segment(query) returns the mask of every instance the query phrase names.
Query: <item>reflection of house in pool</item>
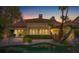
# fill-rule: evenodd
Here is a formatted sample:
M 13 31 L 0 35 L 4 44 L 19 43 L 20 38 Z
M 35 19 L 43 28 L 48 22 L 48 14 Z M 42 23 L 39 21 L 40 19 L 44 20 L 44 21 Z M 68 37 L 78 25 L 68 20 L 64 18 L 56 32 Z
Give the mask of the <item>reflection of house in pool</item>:
M 16 37 L 18 37 L 18 36 L 24 36 L 24 35 L 51 35 L 50 32 L 52 33 L 53 37 L 58 38 L 58 34 L 60 29 L 59 29 L 61 24 L 60 22 L 56 21 L 55 17 L 53 17 L 49 19 L 44 19 L 42 14 L 39 14 L 39 17 L 38 18 L 33 18 L 33 19 L 26 19 L 26 20 L 20 21 L 13 24 L 14 34 L 16 34 Z M 69 29 L 72 29 L 70 28 L 71 25 L 73 27 L 73 29 L 75 28 L 76 31 L 78 30 L 76 28 L 79 28 L 77 27 L 79 25 L 78 21 L 79 22 L 78 19 L 79 19 L 79 17 L 73 21 L 66 21 L 64 24 L 65 24 L 65 28 L 64 29 L 65 34 L 69 31 Z M 74 35 L 74 30 L 72 30 L 71 34 L 70 35 L 68 38 L 69 41 L 70 41 L 75 38 L 74 37 L 75 35 Z M 76 21 L 78 22 L 75 24 Z M 78 24 L 76 25 L 76 24 Z M 76 27 L 76 28 L 75 28 Z

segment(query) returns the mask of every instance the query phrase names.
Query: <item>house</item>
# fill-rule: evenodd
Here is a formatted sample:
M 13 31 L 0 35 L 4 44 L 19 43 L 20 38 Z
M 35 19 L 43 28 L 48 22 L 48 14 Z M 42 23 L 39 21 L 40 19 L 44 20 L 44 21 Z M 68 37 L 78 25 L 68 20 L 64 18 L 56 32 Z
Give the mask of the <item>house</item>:
M 38 18 L 29 19 L 25 19 L 17 22 L 13 24 L 13 27 L 14 33 L 16 36 L 17 37 L 22 36 L 23 37 L 25 35 L 51 35 L 51 33 L 54 38 L 58 38 L 59 33 L 60 29 L 61 23 L 57 21 L 56 20 L 54 16 L 49 19 L 47 19 L 43 18 L 43 15 L 41 14 L 39 14 Z M 73 38 L 74 40 L 74 32 L 75 31 L 71 32 L 70 36 L 67 38 L 69 38 L 68 41 L 70 38 L 70 42 Z M 64 34 L 66 32 L 67 33 L 70 29 L 70 28 L 68 25 L 64 30 Z M 71 20 L 70 22 L 69 20 L 70 23 L 66 24 L 67 25 L 71 23 Z
M 53 26 L 54 28 L 59 27 L 60 24 L 59 22 L 57 22 L 53 16 L 51 19 L 44 19 L 42 14 L 39 14 L 39 17 L 38 18 L 34 18 L 34 19 L 27 19 L 23 21 L 20 21 L 14 24 L 13 24 L 14 34 L 16 34 L 16 36 L 18 36 L 24 33 L 23 32 L 26 32 L 26 35 L 50 35 L 51 26 Z M 52 25 L 50 26 L 50 25 Z M 55 29 L 54 30 L 55 31 Z

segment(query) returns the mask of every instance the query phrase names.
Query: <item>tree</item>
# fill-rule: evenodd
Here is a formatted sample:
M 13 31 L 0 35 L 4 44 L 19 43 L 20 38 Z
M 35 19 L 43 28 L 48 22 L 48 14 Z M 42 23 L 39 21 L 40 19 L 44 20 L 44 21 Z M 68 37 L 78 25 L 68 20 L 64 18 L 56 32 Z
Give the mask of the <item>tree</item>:
M 8 29 L 12 24 L 14 18 L 18 19 L 18 21 L 21 15 L 20 10 L 19 12 L 19 7 L 13 6 L 14 7 L 10 7 L 6 6 L 7 7 L 0 7 L 0 26 L 3 28 L 0 28 L 1 31 L 0 32 L 2 32 L 2 33 L 6 31 L 10 31 Z
M 62 22 L 60 28 L 59 34 L 62 34 L 60 35 L 59 36 L 60 40 L 63 36 L 63 28 L 64 22 L 67 17 L 67 13 L 69 12 L 66 12 L 66 16 L 64 15 L 64 11 L 67 9 L 68 10 L 66 6 L 61 6 L 60 5 L 59 10 L 61 10 L 62 16 L 61 15 Z
M 2 16 L 4 20 L 7 20 L 9 26 L 10 25 L 12 24 L 14 18 L 16 18 L 18 21 L 21 15 L 20 10 L 19 12 L 19 7 L 14 6 L 12 7 L 3 7 L 6 8 L 2 10 L 4 10 L 4 14 Z
M 60 34 L 59 38 L 61 41 L 62 44 L 69 36 L 72 31 L 72 26 L 69 32 L 65 35 L 63 35 L 63 33 L 64 21 L 65 23 L 68 18 L 67 14 L 68 16 L 68 7 L 66 6 L 60 6 L 59 9 L 60 11 L 61 9 L 62 15 L 61 17 L 62 21 L 60 28 L 59 34 Z M 64 15 L 64 13 L 65 13 L 65 14 Z

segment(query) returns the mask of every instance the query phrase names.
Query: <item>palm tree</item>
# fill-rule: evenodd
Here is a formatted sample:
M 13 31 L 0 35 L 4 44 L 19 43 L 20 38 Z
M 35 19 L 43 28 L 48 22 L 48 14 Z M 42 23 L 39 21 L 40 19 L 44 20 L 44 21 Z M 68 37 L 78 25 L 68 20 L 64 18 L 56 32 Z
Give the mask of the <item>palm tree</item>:
M 63 37 L 63 30 L 64 22 L 67 18 L 68 12 L 68 7 L 66 6 L 60 6 L 59 9 L 60 11 L 61 9 L 62 15 L 61 17 L 62 21 L 60 28 L 59 35 L 60 33 L 59 38 L 60 40 L 64 40 L 62 39 Z M 66 12 L 66 15 L 64 15 L 64 12 Z

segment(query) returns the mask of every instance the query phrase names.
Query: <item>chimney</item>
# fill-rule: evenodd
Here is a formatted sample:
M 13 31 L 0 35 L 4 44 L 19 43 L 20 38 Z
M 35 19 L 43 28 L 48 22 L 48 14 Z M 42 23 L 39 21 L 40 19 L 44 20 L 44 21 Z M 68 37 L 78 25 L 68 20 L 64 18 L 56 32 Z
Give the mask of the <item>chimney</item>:
M 43 15 L 41 14 L 39 14 L 39 19 L 42 19 L 43 17 Z

